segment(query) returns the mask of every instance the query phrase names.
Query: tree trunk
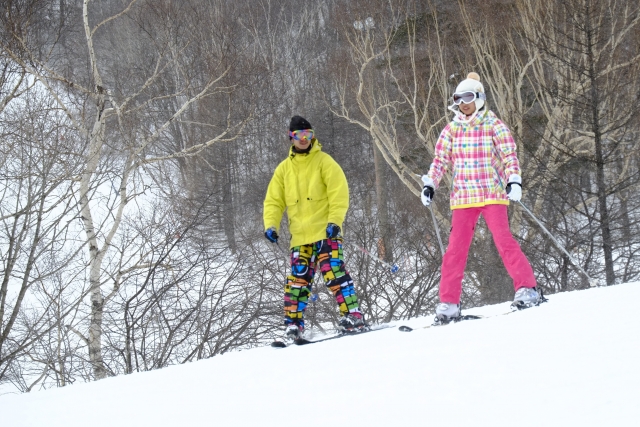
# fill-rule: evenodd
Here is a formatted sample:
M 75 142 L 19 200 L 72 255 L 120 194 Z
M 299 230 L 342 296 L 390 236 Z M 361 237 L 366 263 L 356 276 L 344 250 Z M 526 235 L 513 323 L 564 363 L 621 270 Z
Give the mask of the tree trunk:
M 615 275 L 614 268 L 610 218 L 607 203 L 607 188 L 605 180 L 605 170 L 603 141 L 600 123 L 599 109 L 600 105 L 597 73 L 595 69 L 595 65 L 596 59 L 593 50 L 593 34 L 591 26 L 591 17 L 588 12 L 586 18 L 587 53 L 589 60 L 589 67 L 588 72 L 591 83 L 591 102 L 590 106 L 592 119 L 591 127 L 594 137 L 594 142 L 596 169 L 596 177 L 598 204 L 600 215 L 600 224 L 605 265 L 605 272 L 607 285 L 611 285 L 615 284 Z
M 388 208 L 388 199 L 386 183 L 387 183 L 385 162 L 376 144 L 373 144 L 374 152 L 374 160 L 376 180 L 376 190 L 377 210 L 380 227 L 381 237 L 381 241 L 378 247 L 379 256 L 387 262 L 393 262 L 392 224 L 390 222 Z
M 232 182 L 232 164 L 230 150 L 231 152 L 230 145 L 226 144 L 223 146 L 225 163 L 222 167 L 222 183 L 222 205 L 223 225 L 225 234 L 230 251 L 235 254 L 237 250 L 235 234 L 235 225 L 234 221 L 235 217 L 235 211 L 233 205 Z

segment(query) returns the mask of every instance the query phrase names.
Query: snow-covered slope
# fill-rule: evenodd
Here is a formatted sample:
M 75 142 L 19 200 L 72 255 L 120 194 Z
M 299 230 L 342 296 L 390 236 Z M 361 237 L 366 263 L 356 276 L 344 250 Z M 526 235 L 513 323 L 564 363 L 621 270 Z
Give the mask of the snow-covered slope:
M 189 364 L 29 394 L 0 396 L 0 425 L 4 427 L 143 426 L 163 427 L 188 426 L 348 426 L 581 426 L 640 425 L 640 317 L 636 314 L 640 293 L 640 282 L 550 296 L 550 302 L 530 310 L 405 333 L 393 328 L 308 346 L 274 349 L 267 347 L 232 353 Z M 468 310 L 464 313 L 490 315 L 509 311 L 508 303 Z M 431 317 L 396 323 L 418 327 L 431 323 Z

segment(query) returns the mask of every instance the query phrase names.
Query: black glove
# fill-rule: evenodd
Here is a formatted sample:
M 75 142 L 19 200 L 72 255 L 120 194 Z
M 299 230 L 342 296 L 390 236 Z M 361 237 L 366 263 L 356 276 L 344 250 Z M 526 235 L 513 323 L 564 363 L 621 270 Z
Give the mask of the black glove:
M 423 188 L 421 196 L 422 203 L 426 206 L 430 205 L 433 199 L 435 190 L 432 186 L 426 185 Z
M 277 243 L 279 237 L 275 228 L 273 227 L 271 227 L 264 232 L 265 236 L 269 241 L 273 243 Z
M 340 227 L 336 224 L 332 223 L 328 223 L 328 225 L 326 229 L 327 239 L 332 239 L 337 238 L 341 231 Z

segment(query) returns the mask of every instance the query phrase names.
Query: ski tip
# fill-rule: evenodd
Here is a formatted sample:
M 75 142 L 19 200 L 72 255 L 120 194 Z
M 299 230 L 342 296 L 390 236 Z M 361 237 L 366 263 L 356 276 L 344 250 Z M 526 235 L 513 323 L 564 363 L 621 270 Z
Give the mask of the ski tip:
M 406 332 L 411 332 L 413 330 L 412 328 L 408 326 L 403 325 L 398 327 L 399 331 Z
M 276 348 L 285 348 L 287 345 L 283 342 L 279 341 L 275 341 L 271 343 L 271 347 Z

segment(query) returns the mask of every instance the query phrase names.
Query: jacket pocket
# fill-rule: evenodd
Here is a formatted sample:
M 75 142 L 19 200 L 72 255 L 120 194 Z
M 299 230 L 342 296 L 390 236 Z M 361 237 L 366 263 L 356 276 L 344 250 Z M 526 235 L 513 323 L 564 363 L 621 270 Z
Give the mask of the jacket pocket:
M 286 194 L 285 197 L 285 202 L 287 207 L 289 208 L 294 206 L 298 204 L 298 202 L 299 202 L 295 196 L 296 195 Z
M 292 236 L 297 236 L 303 231 L 302 222 L 300 217 L 299 208 L 298 204 L 294 204 L 287 207 L 287 215 L 288 219 L 289 231 Z

